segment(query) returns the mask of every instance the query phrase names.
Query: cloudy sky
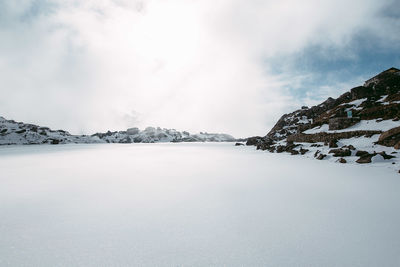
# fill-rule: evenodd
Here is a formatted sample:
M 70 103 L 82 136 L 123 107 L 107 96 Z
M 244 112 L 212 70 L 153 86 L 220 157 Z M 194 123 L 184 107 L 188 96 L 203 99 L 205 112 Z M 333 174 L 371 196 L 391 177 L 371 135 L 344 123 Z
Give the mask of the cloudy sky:
M 72 133 L 89 133 L 108 130 L 120 130 L 135 126 L 157 126 L 191 131 L 226 132 L 237 136 L 264 135 L 281 115 L 305 105 L 317 104 L 329 96 L 335 97 L 391 66 L 400 68 L 400 2 L 394 0 L 196 0 L 0 0 L 0 116 L 12 119 L 68 130 Z

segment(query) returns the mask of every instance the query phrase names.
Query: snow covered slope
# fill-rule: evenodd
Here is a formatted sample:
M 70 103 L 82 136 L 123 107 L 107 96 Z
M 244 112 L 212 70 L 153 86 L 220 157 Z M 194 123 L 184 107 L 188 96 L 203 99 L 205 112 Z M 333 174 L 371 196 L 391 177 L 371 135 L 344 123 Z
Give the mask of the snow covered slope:
M 259 149 L 277 153 L 288 152 L 294 155 L 303 155 L 321 160 L 329 160 L 342 163 L 355 163 L 359 164 L 372 163 L 385 164 L 391 168 L 398 170 L 400 162 L 396 156 L 400 147 L 400 70 L 391 68 L 370 79 L 362 86 L 356 87 L 347 92 L 336 99 L 328 98 L 325 102 L 310 108 L 304 107 L 289 114 L 284 114 L 267 135 L 263 137 L 254 137 L 248 138 L 247 145 L 255 145 Z
M 231 142 L 237 140 L 233 137 L 226 134 L 207 133 L 191 134 L 185 131 L 181 132 L 171 129 L 165 129 L 149 127 L 142 131 L 137 128 L 131 128 L 125 131 L 98 133 L 90 136 L 84 135 L 72 135 L 66 131 L 62 130 L 53 130 L 47 127 L 43 127 L 31 124 L 26 124 L 22 122 L 18 122 L 0 117 L 0 145 L 41 144 L 56 144 L 79 143 L 143 143 L 166 142 Z

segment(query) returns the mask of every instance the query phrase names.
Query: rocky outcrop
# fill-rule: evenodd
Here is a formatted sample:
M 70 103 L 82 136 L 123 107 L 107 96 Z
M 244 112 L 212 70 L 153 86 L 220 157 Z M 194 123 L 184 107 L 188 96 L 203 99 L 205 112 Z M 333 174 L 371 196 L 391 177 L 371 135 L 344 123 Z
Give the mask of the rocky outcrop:
M 344 157 L 351 156 L 351 152 L 350 149 L 346 148 L 339 148 L 337 149 L 333 149 L 329 151 L 329 154 L 333 154 L 334 157 Z
M 356 124 L 356 123 L 360 122 L 360 118 L 353 118 L 341 117 L 339 118 L 333 118 L 329 120 L 329 130 L 339 130 L 344 129 Z
M 336 99 L 330 98 L 318 105 L 310 108 L 304 106 L 300 109 L 288 114 L 283 115 L 267 135 L 263 137 L 255 137 L 248 139 L 247 145 L 255 145 L 257 149 L 280 153 L 286 152 L 292 155 L 305 155 L 320 160 L 324 159 L 341 163 L 357 162 L 361 164 L 373 162 L 383 162 L 387 160 L 394 165 L 397 161 L 393 159 L 395 153 L 394 149 L 400 149 L 400 70 L 392 68 L 368 80 L 364 85 L 353 88 Z M 390 152 L 388 156 L 384 151 L 376 153 L 380 145 L 394 147 L 390 149 L 382 148 Z M 382 130 L 392 129 L 382 133 Z M 357 161 L 354 156 L 358 157 Z
M 379 144 L 386 146 L 394 146 L 400 142 L 400 126 L 395 128 L 394 128 L 382 133 L 379 138 L 378 143 Z
M 395 68 L 391 68 L 365 82 L 364 86 L 358 86 L 343 94 L 336 99 L 330 98 L 318 105 L 310 108 L 304 107 L 291 113 L 283 115 L 266 136 L 276 141 L 282 140 L 291 135 L 296 134 L 323 124 L 329 124 L 329 128 L 332 130 L 344 129 L 356 123 L 360 120 L 385 119 L 383 120 L 400 118 L 400 70 Z M 348 119 L 347 114 L 348 110 L 352 112 L 352 118 Z
M 152 127 L 148 127 L 142 131 L 137 128 L 131 128 L 124 131 L 108 131 L 104 133 L 97 133 L 91 136 L 83 135 L 72 135 L 66 131 L 62 130 L 52 130 L 47 127 L 43 127 L 31 124 L 26 124 L 22 122 L 16 122 L 12 120 L 7 120 L 0 116 L 0 145 L 29 144 L 52 144 L 83 143 L 143 143 L 166 142 L 232 142 L 237 140 L 233 137 L 227 134 L 207 133 L 191 134 L 188 132 L 180 132 L 173 129 L 164 129 Z
M 324 132 L 313 134 L 307 134 L 301 133 L 292 135 L 287 137 L 287 141 L 290 142 L 298 142 L 315 143 L 319 142 L 328 143 L 334 140 L 342 139 L 346 139 L 354 137 L 366 136 L 369 137 L 376 134 L 380 134 L 382 132 L 380 131 L 348 131 L 350 132 L 328 133 Z

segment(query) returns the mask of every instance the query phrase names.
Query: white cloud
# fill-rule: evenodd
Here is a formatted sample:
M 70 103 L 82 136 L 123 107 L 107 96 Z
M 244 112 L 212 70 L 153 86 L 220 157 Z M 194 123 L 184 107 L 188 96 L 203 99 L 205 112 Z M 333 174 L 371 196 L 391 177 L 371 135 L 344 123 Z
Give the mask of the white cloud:
M 237 136 L 265 134 L 282 112 L 298 104 L 290 92 L 290 68 L 284 76 L 273 75 L 268 59 L 282 55 L 286 56 L 300 52 L 310 44 L 351 53 L 347 48 L 353 35 L 361 30 L 379 31 L 379 25 L 385 21 L 378 12 L 390 2 L 366 0 L 345 1 L 341 0 L 318 1 L 314 0 L 300 1 L 235 1 L 231 0 L 209 1 L 154 0 L 144 1 L 111 0 L 61 1 L 36 2 L 36 9 L 43 12 L 32 13 L 32 1 L 9 1 L 3 9 L 7 14 L 0 23 L 0 80 L 2 96 L 0 103 L 0 113 L 4 116 L 70 130 L 75 133 L 122 129 L 134 126 L 144 127 L 150 125 L 194 131 L 215 131 L 232 133 Z M 54 4 L 50 9 L 44 9 L 49 3 Z M 392 35 L 391 30 L 383 35 Z

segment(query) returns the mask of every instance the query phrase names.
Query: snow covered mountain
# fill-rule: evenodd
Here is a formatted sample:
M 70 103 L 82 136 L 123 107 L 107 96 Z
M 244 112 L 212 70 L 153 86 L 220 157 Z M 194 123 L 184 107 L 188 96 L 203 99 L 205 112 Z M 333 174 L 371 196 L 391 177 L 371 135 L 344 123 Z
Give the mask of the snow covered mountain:
M 101 133 L 97 133 L 91 136 L 85 135 L 72 135 L 66 131 L 62 130 L 53 130 L 49 128 L 31 124 L 26 124 L 22 122 L 18 122 L 0 117 L 0 145 L 41 144 L 56 144 L 79 143 L 143 143 L 166 142 L 232 142 L 237 139 L 227 134 L 206 133 L 192 134 L 186 131 L 180 132 L 173 129 L 164 129 L 151 127 L 147 127 L 144 131 L 137 128 L 131 128 L 125 131 L 121 131 Z
M 400 162 L 396 156 L 400 147 L 400 70 L 393 67 L 364 82 L 364 86 L 359 86 L 354 88 L 335 99 L 329 98 L 321 104 L 310 108 L 304 107 L 289 114 L 283 115 L 267 135 L 263 137 L 252 137 L 247 139 L 247 145 L 255 145 L 259 149 L 277 153 L 288 152 L 294 155 L 299 154 L 314 158 L 335 161 L 342 163 L 352 162 L 361 163 L 381 162 L 398 169 Z

